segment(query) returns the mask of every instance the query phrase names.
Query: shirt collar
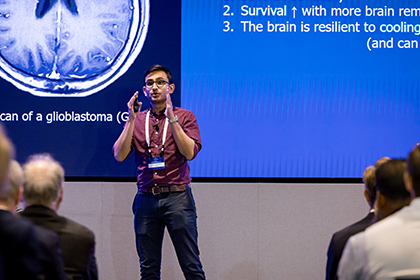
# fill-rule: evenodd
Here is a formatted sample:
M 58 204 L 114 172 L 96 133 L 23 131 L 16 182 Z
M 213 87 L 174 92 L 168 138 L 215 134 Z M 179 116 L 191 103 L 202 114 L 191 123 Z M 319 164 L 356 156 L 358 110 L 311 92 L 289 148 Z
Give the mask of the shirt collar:
M 166 107 L 162 110 L 160 112 L 156 113 L 150 105 L 150 111 L 152 115 L 156 118 L 158 118 L 162 116 L 162 114 L 163 116 L 166 109 Z

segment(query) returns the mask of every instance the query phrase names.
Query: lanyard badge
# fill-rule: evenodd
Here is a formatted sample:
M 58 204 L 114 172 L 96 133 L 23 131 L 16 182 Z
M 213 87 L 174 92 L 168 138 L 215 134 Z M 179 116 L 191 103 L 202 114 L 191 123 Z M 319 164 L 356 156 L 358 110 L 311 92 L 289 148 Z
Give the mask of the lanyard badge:
M 168 126 L 168 119 L 166 119 L 162 138 L 162 147 L 160 157 L 149 157 L 148 160 L 148 168 L 151 170 L 163 169 L 165 168 L 164 155 L 164 143 L 165 143 Z M 147 113 L 145 124 L 145 130 L 146 142 L 149 149 L 148 150 L 151 156 L 150 141 L 149 131 L 149 127 L 150 109 Z
M 164 157 L 163 156 L 161 157 L 149 157 L 148 160 L 148 168 L 151 170 L 164 169 L 165 167 Z

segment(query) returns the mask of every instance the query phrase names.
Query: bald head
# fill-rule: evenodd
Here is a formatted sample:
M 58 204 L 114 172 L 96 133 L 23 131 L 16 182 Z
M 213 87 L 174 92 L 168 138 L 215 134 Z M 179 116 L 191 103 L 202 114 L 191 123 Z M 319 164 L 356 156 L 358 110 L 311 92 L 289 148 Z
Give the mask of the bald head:
M 61 190 L 64 180 L 64 168 L 48 154 L 38 154 L 30 157 L 23 167 L 23 174 L 24 180 L 23 184 L 24 188 L 24 201 L 27 206 L 34 205 L 43 205 L 49 207 L 61 197 Z

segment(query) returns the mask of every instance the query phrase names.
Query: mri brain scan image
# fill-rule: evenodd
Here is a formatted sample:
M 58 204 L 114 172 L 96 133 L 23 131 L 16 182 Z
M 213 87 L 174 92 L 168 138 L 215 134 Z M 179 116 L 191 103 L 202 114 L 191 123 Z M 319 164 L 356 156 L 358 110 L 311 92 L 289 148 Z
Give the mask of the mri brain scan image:
M 149 0 L 0 0 L 0 77 L 10 82 L 19 89 L 38 96 L 79 97 L 88 96 L 103 89 L 112 83 L 127 71 L 141 51 L 147 34 L 149 19 Z

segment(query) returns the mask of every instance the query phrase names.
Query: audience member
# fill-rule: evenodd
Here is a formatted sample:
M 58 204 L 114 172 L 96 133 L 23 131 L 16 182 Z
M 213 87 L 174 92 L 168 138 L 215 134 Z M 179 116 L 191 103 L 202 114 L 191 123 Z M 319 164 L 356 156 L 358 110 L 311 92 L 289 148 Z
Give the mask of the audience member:
M 388 157 L 383 157 L 376 162 L 374 166 L 368 166 L 363 173 L 364 193 L 365 198 L 369 206 L 369 213 L 362 219 L 357 222 L 346 227 L 334 233 L 331 239 L 328 250 L 327 255 L 326 280 L 337 280 L 337 269 L 345 244 L 350 237 L 366 229 L 370 225 L 372 224 L 375 217 L 374 212 L 374 205 L 376 198 L 376 188 L 375 171 L 378 166 L 391 159 Z
M 93 232 L 84 226 L 77 223 L 56 213 L 58 210 L 63 197 L 64 170 L 61 165 L 48 154 L 38 154 L 30 157 L 24 167 L 24 203 L 26 208 L 20 213 L 20 215 L 31 220 L 37 225 L 53 231 L 57 233 L 59 237 L 59 242 L 62 253 L 66 274 L 69 279 L 97 279 L 98 275 L 94 249 L 95 251 L 95 242 Z
M 420 257 L 420 229 L 419 225 L 420 219 L 420 200 L 417 198 L 411 202 L 410 206 L 402 207 L 409 202 L 407 190 L 412 191 L 416 197 L 420 196 L 420 189 L 411 188 L 416 180 L 409 175 L 405 175 L 406 163 L 400 160 L 391 160 L 381 165 L 376 171 L 377 189 L 377 196 L 375 207 L 378 213 L 379 221 L 362 232 L 351 237 L 346 244 L 338 270 L 338 276 L 339 280 L 360 279 L 393 279 L 403 271 L 419 269 Z M 408 170 L 414 170 L 413 174 L 420 174 L 420 147 L 411 151 L 408 161 Z M 403 182 L 404 175 L 406 178 L 407 186 Z
M 40 246 L 38 253 L 41 265 L 41 274 L 43 280 L 62 280 L 66 279 L 64 272 L 64 268 L 58 236 L 55 232 L 43 228 L 35 225 L 35 234 Z M 8 196 L 8 204 L 10 213 L 16 209 L 17 202 L 21 200 L 23 189 L 23 171 L 18 161 L 12 160 L 10 164 L 9 176 L 10 182 Z
M 374 206 L 375 210 L 375 222 L 383 219 L 394 213 L 404 207 L 410 204 L 411 199 L 410 194 L 407 190 L 404 183 L 403 176 L 406 169 L 406 164 L 404 160 L 399 160 L 395 159 L 381 165 L 375 172 L 376 180 L 376 201 Z
M 35 232 L 33 224 L 17 217 L 12 214 L 16 200 L 11 200 L 9 196 L 9 183 L 8 176 L 10 160 L 13 156 L 13 147 L 11 143 L 5 135 L 0 125 L 0 253 L 3 262 L 1 266 L 3 269 L 3 276 L 7 279 L 13 279 L 38 280 L 40 276 L 40 262 L 38 256 L 39 244 L 35 236 Z

